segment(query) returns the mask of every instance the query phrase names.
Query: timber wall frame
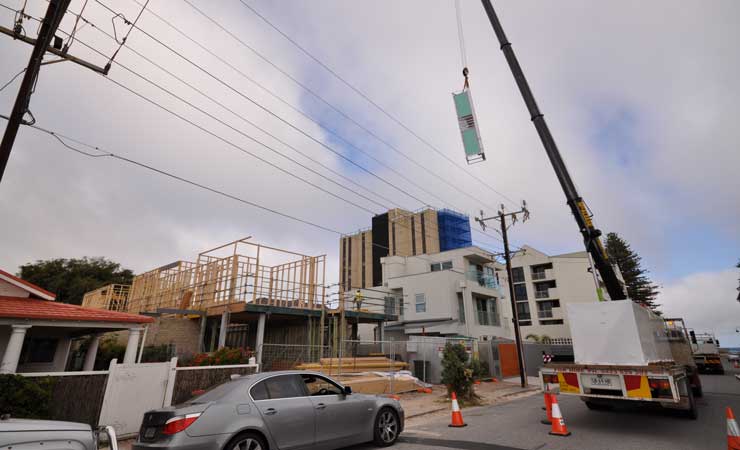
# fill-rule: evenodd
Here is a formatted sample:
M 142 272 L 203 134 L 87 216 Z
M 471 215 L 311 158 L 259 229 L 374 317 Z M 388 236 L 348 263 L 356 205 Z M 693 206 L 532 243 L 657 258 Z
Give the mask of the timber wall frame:
M 89 292 L 84 295 L 82 303 L 83 308 L 84 307 L 110 310 L 113 311 L 124 312 L 128 311 L 128 303 L 131 285 L 114 284 L 110 284 Z
M 323 310 L 326 296 L 325 275 L 326 255 L 310 256 L 250 242 L 246 237 L 200 253 L 194 261 L 178 261 L 141 274 L 135 277 L 130 289 L 126 311 L 133 313 L 157 312 L 162 309 L 192 310 L 205 311 L 213 307 L 241 303 L 292 308 Z

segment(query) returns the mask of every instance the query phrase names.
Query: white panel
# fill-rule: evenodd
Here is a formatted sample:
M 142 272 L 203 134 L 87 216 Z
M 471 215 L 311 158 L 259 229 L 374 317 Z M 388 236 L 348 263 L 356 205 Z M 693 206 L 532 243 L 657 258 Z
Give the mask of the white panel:
M 652 313 L 630 301 L 629 300 L 586 304 L 567 304 L 567 311 L 574 347 L 575 363 L 582 364 L 645 365 L 650 363 L 672 359 L 662 320 Z

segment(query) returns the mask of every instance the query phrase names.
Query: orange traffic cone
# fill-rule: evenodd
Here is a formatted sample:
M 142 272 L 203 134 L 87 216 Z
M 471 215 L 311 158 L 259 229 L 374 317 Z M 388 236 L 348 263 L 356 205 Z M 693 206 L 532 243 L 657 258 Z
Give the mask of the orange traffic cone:
M 732 409 L 729 407 L 726 408 L 727 426 L 727 430 L 728 450 L 740 450 L 740 430 L 734 416 Z
M 547 415 L 546 419 L 541 420 L 541 423 L 547 425 L 551 425 L 553 421 L 552 410 L 552 403 L 554 395 L 549 392 L 549 390 L 544 393 L 544 397 L 546 414 Z
M 448 427 L 464 427 L 468 425 L 463 422 L 463 419 L 455 392 L 452 392 L 451 398 L 452 402 L 452 412 L 451 423 Z
M 559 436 L 568 436 L 571 434 L 567 429 L 558 404 L 556 395 L 552 395 L 552 426 L 551 430 L 549 434 Z

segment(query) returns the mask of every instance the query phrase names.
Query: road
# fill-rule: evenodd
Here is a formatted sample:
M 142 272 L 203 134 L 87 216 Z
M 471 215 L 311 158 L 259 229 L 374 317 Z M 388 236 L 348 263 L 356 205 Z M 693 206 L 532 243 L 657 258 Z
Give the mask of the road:
M 439 414 L 410 421 L 394 450 L 446 449 L 482 450 L 598 449 L 621 450 L 642 450 L 719 449 L 726 448 L 726 430 L 725 407 L 730 406 L 740 418 L 740 382 L 733 376 L 740 371 L 728 371 L 727 375 L 702 375 L 704 397 L 696 400 L 699 406 L 699 418 L 695 421 L 684 418 L 672 411 L 635 409 L 629 410 L 591 411 L 576 397 L 560 396 L 559 400 L 568 429 L 572 434 L 568 437 L 548 436 L 549 427 L 538 422 L 544 417 L 541 395 L 530 396 L 499 405 L 463 410 L 466 428 L 448 428 L 449 416 Z M 373 448 L 372 446 L 355 446 L 350 450 L 363 450 Z

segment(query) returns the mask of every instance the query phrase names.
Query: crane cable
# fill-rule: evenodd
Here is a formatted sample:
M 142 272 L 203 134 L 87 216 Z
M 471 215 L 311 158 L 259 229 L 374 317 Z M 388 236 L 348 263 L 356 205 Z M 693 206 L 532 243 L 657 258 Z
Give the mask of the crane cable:
M 467 66 L 467 61 L 465 43 L 462 21 L 462 13 L 461 9 L 460 0 L 454 0 L 455 9 L 456 13 L 456 18 L 458 34 L 458 39 L 460 48 L 460 52 L 461 64 L 463 68 L 462 72 L 464 77 L 464 83 L 463 90 L 469 89 L 469 83 L 468 78 L 469 70 Z

